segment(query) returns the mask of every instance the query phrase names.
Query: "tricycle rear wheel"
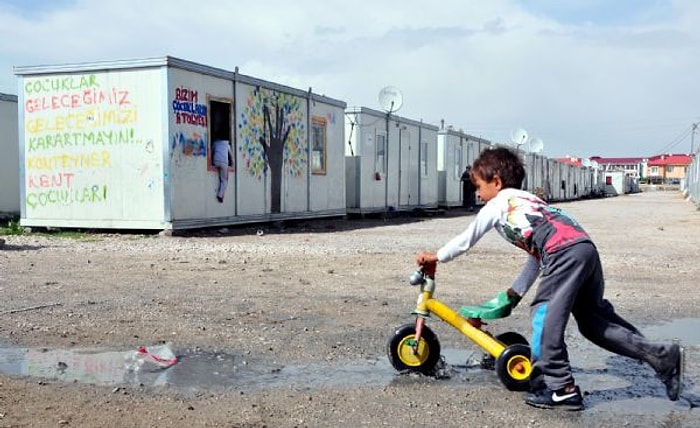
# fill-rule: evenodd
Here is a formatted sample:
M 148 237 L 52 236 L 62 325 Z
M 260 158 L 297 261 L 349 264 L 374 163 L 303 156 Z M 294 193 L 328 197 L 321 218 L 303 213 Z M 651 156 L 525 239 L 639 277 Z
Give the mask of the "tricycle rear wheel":
M 495 338 L 506 346 L 517 344 L 529 345 L 528 341 L 525 337 L 518 333 L 513 331 L 509 331 L 496 335 Z
M 428 375 L 432 374 L 440 359 L 440 344 L 436 335 L 429 327 L 423 326 L 420 340 L 416 344 L 416 333 L 415 324 L 407 324 L 398 328 L 388 342 L 387 347 L 387 352 L 389 360 L 392 365 L 396 370 L 401 371 L 407 370 L 417 372 Z
M 509 331 L 496 335 L 494 338 L 507 347 L 511 345 L 518 344 L 529 345 L 527 339 L 519 333 L 511 331 Z M 480 362 L 481 369 L 491 370 L 495 370 L 495 358 L 488 354 L 484 354 Z

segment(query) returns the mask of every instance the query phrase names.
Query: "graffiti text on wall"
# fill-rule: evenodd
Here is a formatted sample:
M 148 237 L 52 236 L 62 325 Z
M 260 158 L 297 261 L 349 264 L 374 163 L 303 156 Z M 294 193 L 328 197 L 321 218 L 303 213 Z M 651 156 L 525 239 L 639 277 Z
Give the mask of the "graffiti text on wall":
M 30 152 L 38 150 L 42 150 L 60 148 L 77 147 L 95 145 L 103 146 L 122 145 L 140 143 L 135 138 L 135 130 L 132 128 L 121 130 L 105 130 L 81 132 L 59 133 L 33 137 L 29 136 L 26 140 L 27 144 L 27 150 Z
M 25 182 L 25 204 L 30 209 L 42 207 L 99 204 L 107 202 L 109 184 L 114 166 L 113 159 L 122 159 L 132 157 L 118 150 L 122 146 L 141 146 L 144 142 L 137 135 L 139 120 L 138 107 L 132 99 L 130 89 L 109 84 L 108 77 L 98 74 L 84 74 L 86 75 L 28 78 L 24 84 Z
M 180 87 L 175 89 L 175 98 L 172 103 L 173 110 L 175 115 L 175 120 L 177 124 L 186 124 L 207 127 L 207 105 L 198 103 L 198 92 L 194 90 L 183 87 Z
M 24 91 L 25 95 L 31 95 L 39 93 L 61 92 L 68 91 L 77 91 L 91 88 L 100 87 L 95 74 L 87 74 L 89 75 L 68 76 L 50 77 L 33 79 L 26 82 L 24 86 Z
M 76 94 L 46 95 L 36 96 L 26 99 L 25 104 L 25 111 L 32 113 L 37 111 L 46 110 L 79 109 L 85 107 L 100 105 L 115 105 L 121 107 L 128 106 L 130 103 L 128 91 L 112 88 L 111 91 L 105 91 L 92 89 L 84 90 L 80 93 Z
M 107 200 L 107 185 L 94 185 L 92 186 L 75 188 L 71 189 L 57 189 L 27 193 L 26 202 L 29 207 L 34 208 L 41 206 L 47 206 L 57 204 L 68 205 L 94 203 L 99 203 Z

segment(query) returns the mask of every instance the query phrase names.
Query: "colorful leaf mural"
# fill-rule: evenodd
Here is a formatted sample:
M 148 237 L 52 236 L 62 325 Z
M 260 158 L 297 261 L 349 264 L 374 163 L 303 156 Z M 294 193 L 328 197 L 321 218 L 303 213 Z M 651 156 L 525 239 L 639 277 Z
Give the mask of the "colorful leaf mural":
M 259 87 L 251 92 L 240 115 L 239 132 L 241 143 L 238 148 L 244 161 L 244 170 L 259 180 L 269 172 L 271 181 L 271 212 L 276 213 L 280 212 L 282 179 L 283 173 L 292 178 L 300 177 L 307 167 L 308 162 L 306 132 L 306 116 L 299 97 Z

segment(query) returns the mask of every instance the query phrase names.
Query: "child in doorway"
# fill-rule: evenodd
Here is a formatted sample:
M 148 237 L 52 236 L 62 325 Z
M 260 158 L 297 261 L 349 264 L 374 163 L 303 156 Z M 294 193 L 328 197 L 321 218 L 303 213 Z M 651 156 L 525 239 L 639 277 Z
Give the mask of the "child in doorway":
M 650 365 L 664 384 L 669 399 L 677 401 L 681 386 L 682 350 L 678 344 L 655 343 L 648 340 L 631 324 L 616 314 L 612 304 L 604 298 L 604 280 L 599 254 L 590 237 L 577 222 L 564 212 L 551 206 L 531 193 L 520 189 L 526 172 L 519 155 L 506 147 L 484 150 L 472 165 L 472 179 L 480 196 L 486 203 L 466 230 L 448 242 L 436 252 L 419 252 L 415 258 L 419 265 L 448 261 L 468 251 L 492 227 L 506 240 L 530 254 L 521 272 L 507 292 L 515 305 L 540 275 L 541 279 L 531 305 L 532 338 L 531 343 L 533 370 L 530 382 L 531 390 L 525 397 L 526 404 L 541 408 L 560 408 L 581 411 L 584 407 L 582 394 L 572 375 L 564 334 L 570 313 L 576 319 L 580 333 L 596 345 L 613 353 L 644 361 Z
M 233 164 L 231 147 L 229 141 L 221 139 L 216 139 L 213 143 L 212 161 L 214 166 L 219 170 L 219 184 L 216 196 L 219 203 L 223 203 L 224 197 L 228 182 L 228 172 L 229 166 Z

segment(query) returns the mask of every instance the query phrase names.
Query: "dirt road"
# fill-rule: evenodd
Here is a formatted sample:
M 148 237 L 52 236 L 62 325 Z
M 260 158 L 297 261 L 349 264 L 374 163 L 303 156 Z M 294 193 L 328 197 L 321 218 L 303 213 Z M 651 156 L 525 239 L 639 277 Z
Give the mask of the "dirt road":
M 700 380 L 700 306 L 697 298 L 700 275 L 700 212 L 676 192 L 654 192 L 559 205 L 577 218 L 595 240 L 603 258 L 608 296 L 620 313 L 650 335 L 666 340 L 679 336 L 687 351 L 685 390 L 679 403 L 666 400 L 663 387 L 647 366 L 601 351 L 582 339 L 572 322 L 567 334 L 575 375 L 586 395 L 587 410 L 573 414 L 532 409 L 524 404 L 520 393 L 506 391 L 493 374 L 474 366 L 479 350 L 445 324 L 430 323 L 439 336 L 449 368 L 447 380 L 396 374 L 387 362 L 385 346 L 395 327 L 410 322 L 417 291 L 407 283 L 416 250 L 436 248 L 467 226 L 470 214 L 456 210 L 433 218 L 304 222 L 280 228 L 265 226 L 206 231 L 175 237 L 116 234 L 95 234 L 79 237 L 27 235 L 5 236 L 0 261 L 0 426 L 82 426 L 340 427 L 344 426 L 601 427 L 635 426 L 700 427 L 696 382 Z M 439 267 L 437 296 L 452 307 L 485 301 L 508 286 L 518 272 L 526 256 L 491 233 L 467 256 Z M 124 371 L 122 356 L 139 347 L 170 343 L 180 361 L 168 370 L 142 370 L 137 376 Z M 515 331 L 528 335 L 528 295 L 510 317 L 491 324 L 494 332 Z

